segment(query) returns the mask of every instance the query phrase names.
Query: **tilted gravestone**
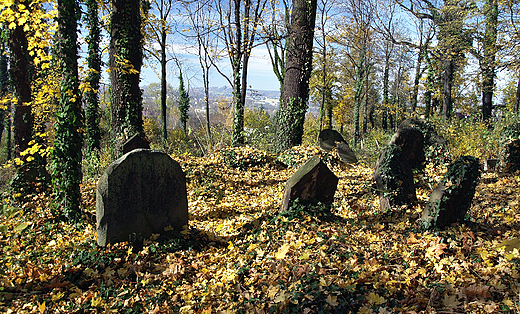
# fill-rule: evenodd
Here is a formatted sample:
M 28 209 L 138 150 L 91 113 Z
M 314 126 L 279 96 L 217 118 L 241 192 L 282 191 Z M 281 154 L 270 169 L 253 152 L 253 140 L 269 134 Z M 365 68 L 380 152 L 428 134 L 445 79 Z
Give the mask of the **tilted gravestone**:
M 320 132 L 318 139 L 320 148 L 327 152 L 331 152 L 335 147 L 338 156 L 342 163 L 346 164 L 357 163 L 357 158 L 353 150 L 349 146 L 346 142 L 343 137 L 338 131 L 330 129 L 325 129 Z
M 185 176 L 179 164 L 165 153 L 159 151 L 146 149 L 136 149 L 124 155 L 110 165 L 98 183 L 96 199 L 97 241 L 99 245 L 104 246 L 109 243 L 127 241 L 133 237 L 147 238 L 153 234 L 161 234 L 168 225 L 179 230 L 188 223 L 188 208 Z
M 320 132 L 318 137 L 320 148 L 327 152 L 330 152 L 337 144 L 341 142 L 346 143 L 346 142 L 343 137 L 338 131 L 330 129 L 325 129 Z
M 382 152 L 377 163 L 373 178 L 375 180 L 376 186 L 379 196 L 381 210 L 389 209 L 393 206 L 410 205 L 417 203 L 416 189 L 413 180 L 413 174 L 411 166 L 406 160 L 403 149 L 399 146 L 395 144 L 389 144 Z
M 424 137 L 422 132 L 417 129 L 409 127 L 404 127 L 398 129 L 389 142 L 389 144 L 394 144 L 401 148 L 402 152 L 401 156 L 402 156 L 404 163 L 408 163 L 412 169 L 423 169 L 425 161 L 424 146 Z
M 331 205 L 334 200 L 334 195 L 337 188 L 338 180 L 337 176 L 328 168 L 318 156 L 313 156 L 293 174 L 287 182 L 280 212 L 284 212 L 288 210 L 293 200 L 298 199 L 302 204 L 314 202 L 320 202 L 327 205 Z
M 148 141 L 143 137 L 138 134 L 135 134 L 123 144 L 123 154 L 125 154 L 135 149 L 140 149 L 138 148 L 145 149 L 150 149 L 150 145 Z
M 428 206 L 423 210 L 422 217 L 423 225 L 427 228 L 433 227 L 442 228 L 464 220 L 466 214 L 470 208 L 480 176 L 480 167 L 478 158 L 470 156 L 463 156 L 451 165 L 442 181 L 432 192 Z

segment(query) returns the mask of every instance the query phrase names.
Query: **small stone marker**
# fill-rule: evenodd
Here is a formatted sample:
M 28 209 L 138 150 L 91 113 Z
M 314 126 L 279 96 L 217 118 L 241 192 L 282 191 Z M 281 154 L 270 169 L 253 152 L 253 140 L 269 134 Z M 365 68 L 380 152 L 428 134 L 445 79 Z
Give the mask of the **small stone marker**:
M 337 149 L 336 152 L 338 156 L 342 163 L 346 164 L 357 163 L 357 158 L 353 150 L 349 146 L 346 142 L 343 137 L 338 131 L 330 129 L 325 129 L 320 132 L 319 137 L 319 144 L 320 148 L 327 152 L 331 152 L 335 148 Z
M 485 172 L 491 172 L 496 170 L 499 160 L 497 159 L 486 159 L 484 162 L 484 168 L 483 166 Z
M 320 132 L 320 133 L 318 137 L 319 141 L 319 145 L 324 151 L 329 152 L 335 147 L 336 147 L 337 143 L 342 143 L 340 142 L 346 143 L 346 142 L 343 137 L 338 131 L 330 129 L 325 129 Z
M 281 208 L 279 212 L 284 212 L 288 210 L 292 201 L 298 198 L 301 203 L 317 201 L 330 206 L 334 200 L 334 195 L 337 188 L 338 180 L 337 176 L 323 163 L 319 156 L 313 156 L 293 174 L 291 178 L 287 181 Z
M 381 210 L 385 210 L 390 208 L 395 205 L 399 206 L 404 205 L 412 205 L 417 203 L 416 189 L 413 180 L 413 173 L 410 163 L 406 162 L 404 157 L 402 148 L 395 144 L 391 144 L 382 151 L 377 163 L 373 178 L 375 180 L 376 186 L 379 196 Z
M 441 183 L 435 188 L 430 197 L 429 205 L 424 209 L 421 220 L 426 228 L 435 227 L 442 228 L 464 220 L 466 214 L 470 208 L 473 199 L 480 175 L 480 166 L 477 158 L 470 156 L 463 156 L 451 165 Z
M 143 137 L 138 134 L 135 134 L 128 140 L 123 144 L 123 155 L 135 149 L 140 149 L 138 148 L 145 149 L 150 149 L 150 145 L 148 141 Z
M 337 153 L 342 163 L 346 164 L 357 163 L 358 160 L 354 152 L 349 146 L 347 143 L 341 142 L 337 144 Z
M 136 237 L 146 239 L 152 235 L 164 232 L 164 228 L 170 226 L 178 230 L 188 223 L 188 208 L 185 176 L 179 164 L 168 155 L 160 151 L 145 149 L 136 149 L 124 155 L 112 163 L 98 182 L 96 201 L 97 239 L 98 245 L 104 246 L 109 243 L 123 242 Z

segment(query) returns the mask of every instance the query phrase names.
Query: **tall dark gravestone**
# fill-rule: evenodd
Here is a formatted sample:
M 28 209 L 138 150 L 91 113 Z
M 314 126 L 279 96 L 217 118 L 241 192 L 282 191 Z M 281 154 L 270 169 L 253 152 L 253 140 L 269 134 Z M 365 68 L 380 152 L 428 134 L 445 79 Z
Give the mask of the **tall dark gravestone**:
M 98 183 L 96 199 L 97 241 L 99 245 L 104 246 L 109 243 L 113 243 L 131 240 L 136 237 L 145 239 L 154 234 L 162 234 L 166 227 L 170 226 L 178 230 L 188 223 L 188 206 L 185 176 L 179 164 L 168 155 L 160 151 L 145 149 L 135 149 L 116 160 L 108 167 Z

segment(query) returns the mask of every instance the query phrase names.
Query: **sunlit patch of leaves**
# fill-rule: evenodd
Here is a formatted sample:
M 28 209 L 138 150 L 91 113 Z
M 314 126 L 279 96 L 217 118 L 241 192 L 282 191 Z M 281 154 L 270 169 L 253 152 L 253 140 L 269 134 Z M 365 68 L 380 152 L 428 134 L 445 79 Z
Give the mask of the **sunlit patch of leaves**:
M 175 156 L 186 172 L 190 218 L 189 226 L 181 231 L 168 230 L 164 236 L 154 235 L 137 247 L 132 243 L 121 243 L 102 248 L 96 245 L 95 222 L 95 181 L 87 181 L 82 189 L 85 224 L 72 226 L 54 219 L 49 209 L 51 200 L 47 195 L 36 195 L 29 203 L 16 205 L 9 200 L 4 200 L 0 218 L 0 312 L 33 313 L 71 312 L 168 313 L 270 312 L 301 313 L 333 312 L 352 313 L 499 313 L 519 311 L 520 219 L 518 189 L 520 177 L 484 173 L 466 223 L 441 230 L 425 231 L 418 227 L 417 221 L 431 191 L 444 174 L 446 168 L 427 166 L 418 191 L 419 205 L 413 208 L 397 208 L 381 213 L 371 180 L 373 169 L 362 164 L 347 167 L 329 162 L 329 166 L 340 179 L 334 203 L 329 209 L 317 204 L 304 207 L 297 205 L 287 214 L 279 214 L 285 182 L 297 168 L 280 166 L 275 160 L 249 148 L 239 148 L 236 153 L 250 159 L 259 158 L 243 169 L 226 164 L 221 152 L 202 158 Z M 306 158 L 318 153 L 315 149 L 295 148 Z

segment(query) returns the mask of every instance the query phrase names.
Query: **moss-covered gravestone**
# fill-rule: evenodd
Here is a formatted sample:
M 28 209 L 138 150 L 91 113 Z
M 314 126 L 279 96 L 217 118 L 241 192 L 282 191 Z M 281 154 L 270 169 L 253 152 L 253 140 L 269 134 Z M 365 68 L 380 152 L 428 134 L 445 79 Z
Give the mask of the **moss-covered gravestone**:
M 178 230 L 188 223 L 188 213 L 187 196 L 185 176 L 179 164 L 165 153 L 159 151 L 146 149 L 135 149 L 119 158 L 108 167 L 98 183 L 96 201 L 97 241 L 99 245 L 104 246 L 109 243 L 113 243 L 131 240 L 137 238 L 145 239 L 154 234 L 162 234 L 166 227 L 170 226 Z
M 410 205 L 417 203 L 416 189 L 413 180 L 413 172 L 410 164 L 405 157 L 403 149 L 399 146 L 395 144 L 389 144 L 382 152 L 377 163 L 373 178 L 376 182 L 376 186 L 379 196 L 381 210 L 389 209 L 393 206 Z
M 480 167 L 478 158 L 470 156 L 463 156 L 451 165 L 441 183 L 435 188 L 430 197 L 429 205 L 425 209 L 422 214 L 422 220 L 425 227 L 428 228 L 433 227 L 442 228 L 464 220 L 466 214 L 470 208 L 480 176 Z
M 334 195 L 337 188 L 338 180 L 336 176 L 323 162 L 318 156 L 314 156 L 299 168 L 287 182 L 280 212 L 284 212 L 288 210 L 293 200 L 298 199 L 301 204 L 317 202 L 320 202 L 326 205 L 331 205 L 334 200 Z

